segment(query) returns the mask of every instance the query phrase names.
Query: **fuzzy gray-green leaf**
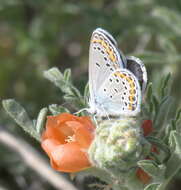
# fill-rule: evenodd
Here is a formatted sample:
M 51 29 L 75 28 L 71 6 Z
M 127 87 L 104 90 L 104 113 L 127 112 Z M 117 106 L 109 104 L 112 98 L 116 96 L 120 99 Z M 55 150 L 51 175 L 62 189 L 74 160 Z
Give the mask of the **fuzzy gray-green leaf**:
M 150 102 L 153 94 L 152 83 L 149 83 L 147 87 L 147 91 L 146 98 L 148 102 Z
M 151 183 L 153 184 L 150 184 L 143 189 L 145 190 L 157 190 L 160 184 L 156 183 Z
M 61 89 L 61 91 L 65 93 L 70 93 L 68 94 L 72 93 L 71 91 L 71 87 L 72 87 L 70 83 L 69 82 L 65 80 L 63 75 L 59 70 L 59 69 L 55 67 L 53 68 L 52 68 L 44 72 L 44 76 L 53 83 L 56 84 L 54 85 Z
M 178 172 L 181 168 L 181 135 L 175 131 L 171 131 L 169 140 L 170 148 L 172 149 L 172 153 L 171 156 L 166 164 L 165 179 L 166 179 L 161 185 L 159 189 L 160 190 L 165 190 L 168 185 L 172 179 Z
M 139 162 L 137 163 L 139 167 L 140 167 L 151 176 L 155 178 L 156 176 L 157 180 L 158 180 L 162 178 L 163 178 L 165 170 L 165 166 L 163 165 L 157 165 L 155 161 L 151 160 L 139 160 L 141 161 L 137 161 Z
M 76 97 L 83 98 L 80 93 L 78 89 L 76 87 L 72 86 L 71 90 L 71 94 L 75 96 Z
M 64 72 L 64 77 L 65 81 L 70 82 L 71 82 L 71 69 L 66 69 Z
M 46 71 L 44 71 L 44 74 L 45 78 L 46 78 L 55 84 L 56 86 L 61 88 L 60 83 L 59 85 L 59 81 L 64 80 L 64 76 L 63 75 L 59 70 L 58 68 L 54 67 Z
M 71 106 L 77 110 L 82 109 L 84 106 L 84 102 L 80 102 L 82 101 L 78 98 L 72 95 L 67 94 L 62 97 L 71 105 Z
M 181 108 L 177 110 L 176 115 L 174 121 L 176 126 L 176 130 L 179 132 L 181 132 Z
M 169 73 L 166 75 L 167 76 L 163 78 L 161 84 L 160 91 L 160 95 L 162 99 L 165 95 L 166 97 L 169 92 L 169 82 L 171 77 L 171 73 Z
M 156 96 L 154 94 L 152 97 L 153 109 L 154 107 L 153 111 L 154 109 L 154 120 L 155 122 L 155 118 L 157 117 L 157 115 L 159 108 L 159 102 Z
M 159 105 L 158 110 L 157 108 L 157 112 L 155 116 L 154 125 L 157 130 L 161 133 L 164 131 L 160 130 L 166 125 L 167 118 L 169 113 L 170 109 L 169 109 L 172 103 L 172 98 L 169 96 L 165 97 L 164 97 Z
M 40 139 L 40 137 L 38 133 L 36 132 L 35 127 L 33 122 L 29 117 L 27 113 L 23 107 L 13 99 L 6 99 L 8 100 L 3 100 L 2 103 L 4 108 L 11 118 L 13 118 L 18 125 L 23 128 L 24 131 L 28 133 L 39 141 Z
M 41 135 L 41 133 L 45 125 L 46 118 L 48 110 L 47 108 L 42 108 L 39 113 L 37 119 L 36 125 L 36 129 L 37 133 Z
M 177 121 L 181 119 L 181 108 L 177 110 L 175 120 Z
M 59 68 L 53 68 L 49 70 L 44 72 L 44 76 L 52 82 L 58 87 L 60 88 L 63 93 L 65 93 L 64 98 L 68 103 L 72 103 L 74 107 L 78 108 L 79 109 L 85 107 L 85 103 L 83 98 L 79 90 L 74 86 L 72 84 L 68 78 L 71 74 L 70 70 L 66 70 L 64 73 L 64 77 L 63 74 L 57 69 Z
M 89 96 L 89 83 L 87 83 L 84 89 L 84 99 L 86 99 L 86 101 Z
M 50 112 L 54 115 L 57 115 L 61 113 L 70 113 L 68 109 L 60 105 L 54 104 L 50 105 L 49 108 Z
M 165 157 L 164 160 L 167 160 L 168 159 L 170 155 L 170 151 L 168 146 L 162 141 L 161 140 L 156 138 L 152 136 L 149 136 L 145 138 L 150 142 L 150 143 L 154 145 L 165 153 Z

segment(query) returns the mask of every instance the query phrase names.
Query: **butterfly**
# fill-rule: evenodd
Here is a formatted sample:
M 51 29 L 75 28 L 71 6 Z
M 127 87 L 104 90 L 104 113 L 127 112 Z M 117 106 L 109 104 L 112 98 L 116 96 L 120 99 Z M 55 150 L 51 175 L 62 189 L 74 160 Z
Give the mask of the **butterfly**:
M 96 115 L 101 117 L 108 116 L 136 116 L 140 112 L 141 100 L 145 90 L 147 82 L 147 74 L 146 69 L 144 65 L 140 59 L 133 56 L 125 57 L 119 49 L 116 41 L 110 33 L 103 29 L 99 28 L 93 31 L 92 36 L 90 41 L 89 58 L 89 90 L 90 94 L 89 101 L 89 112 Z

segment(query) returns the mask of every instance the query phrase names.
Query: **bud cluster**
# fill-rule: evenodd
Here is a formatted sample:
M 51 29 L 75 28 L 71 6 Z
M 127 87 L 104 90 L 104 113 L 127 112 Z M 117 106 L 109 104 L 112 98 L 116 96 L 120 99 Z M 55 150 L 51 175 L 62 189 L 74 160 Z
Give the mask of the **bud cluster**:
M 135 170 L 137 161 L 144 158 L 148 153 L 150 149 L 150 144 L 144 139 L 140 125 L 140 123 L 137 119 L 131 118 L 123 118 L 125 119 L 120 119 L 102 120 L 98 125 L 96 132 L 95 137 L 89 149 L 89 156 L 91 161 L 93 165 L 104 170 L 108 171 L 114 176 L 122 175 L 124 173 L 129 173 L 129 171 Z

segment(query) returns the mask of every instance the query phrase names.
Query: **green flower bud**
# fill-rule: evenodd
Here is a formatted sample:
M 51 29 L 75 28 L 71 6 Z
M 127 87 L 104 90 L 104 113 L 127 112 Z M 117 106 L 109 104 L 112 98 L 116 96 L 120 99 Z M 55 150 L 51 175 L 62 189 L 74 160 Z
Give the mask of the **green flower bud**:
M 91 161 L 93 165 L 97 167 L 105 170 L 116 176 L 129 171 L 136 168 L 136 164 L 138 160 L 145 158 L 145 155 L 149 152 L 150 148 L 150 144 L 144 139 L 142 134 L 140 122 L 134 118 L 126 118 L 124 119 L 120 119 L 104 120 L 100 122 L 96 130 L 95 138 L 91 145 L 89 149 L 89 156 Z

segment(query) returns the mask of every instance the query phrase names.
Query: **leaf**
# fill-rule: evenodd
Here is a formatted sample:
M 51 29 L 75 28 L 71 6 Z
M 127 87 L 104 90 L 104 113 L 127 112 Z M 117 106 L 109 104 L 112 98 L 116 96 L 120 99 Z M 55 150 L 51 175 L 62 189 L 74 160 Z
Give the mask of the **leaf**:
M 70 113 L 68 109 L 60 105 L 54 104 L 50 105 L 49 108 L 50 112 L 54 115 L 57 115 L 61 113 Z
M 150 176 L 155 177 L 159 176 L 159 171 L 160 173 L 159 168 L 155 161 L 151 160 L 141 160 L 137 162 L 138 166 L 142 168 L 145 172 L 149 174 Z
M 73 95 L 66 94 L 65 96 L 64 94 L 64 98 L 67 102 L 71 103 L 69 102 L 74 102 L 76 104 L 77 101 L 78 103 L 78 98 Z
M 154 116 L 154 122 L 155 124 L 155 119 L 157 116 L 157 115 L 159 108 L 159 103 L 157 98 L 154 94 L 152 97 L 153 108 Z
M 181 133 L 181 108 L 177 110 L 175 118 L 176 131 L 180 133 Z
M 89 84 L 88 81 L 84 89 L 84 99 L 87 99 L 89 96 Z
M 84 99 L 79 90 L 74 86 L 72 84 L 68 78 L 70 79 L 71 75 L 71 73 L 69 69 L 64 72 L 64 75 L 56 68 L 55 67 L 49 70 L 44 72 L 44 76 L 52 82 L 58 87 L 60 88 L 63 93 L 65 93 L 64 98 L 64 99 L 70 103 L 75 104 L 72 106 L 74 106 L 78 109 L 85 107 L 85 104 Z M 66 77 L 66 81 L 65 79 Z
M 152 144 L 155 145 L 155 146 L 163 151 L 164 151 L 165 155 L 165 159 L 163 160 L 167 160 L 170 156 L 171 152 L 170 154 L 170 149 L 169 148 L 164 142 L 159 139 L 156 138 L 152 136 L 149 136 L 145 138 Z
M 171 131 L 173 130 L 172 122 L 170 120 L 169 122 L 166 126 L 165 128 L 165 132 L 163 138 L 163 142 L 167 143 L 168 144 L 169 139 Z
M 71 90 L 71 84 L 68 82 L 64 80 L 64 76 L 63 75 L 58 69 L 59 68 L 54 67 L 44 72 L 44 76 L 53 83 L 56 84 L 54 85 L 61 89 L 62 92 L 70 94 L 72 93 Z
M 38 133 L 36 132 L 35 127 L 33 122 L 29 117 L 27 113 L 23 107 L 13 99 L 6 99 L 8 100 L 3 100 L 2 103 L 4 108 L 11 118 L 13 118 L 18 125 L 23 128 L 24 131 L 28 133 L 32 136 L 39 141 L 40 141 L 40 137 Z
M 179 171 L 181 168 L 181 135 L 175 131 L 171 131 L 170 134 L 169 140 L 170 148 L 172 151 L 172 152 L 171 156 L 166 164 L 165 179 L 166 179 L 161 185 L 159 188 L 159 190 L 165 190 L 168 185 L 173 178 Z
M 171 122 L 170 126 L 171 124 L 171 129 L 174 130 L 176 130 L 179 134 L 181 129 L 180 128 L 180 123 L 179 123 L 181 120 L 181 108 L 177 110 L 175 116 L 175 118 L 173 119 L 171 119 L 170 124 Z
M 153 94 L 152 83 L 150 82 L 147 87 L 146 100 L 149 102 L 151 102 L 151 99 Z
M 64 72 L 64 80 L 68 82 L 71 82 L 71 69 L 66 69 Z
M 57 69 L 59 68 L 54 67 L 46 71 L 44 71 L 44 77 L 51 81 L 51 82 L 55 84 L 55 86 L 56 86 L 61 89 L 62 92 L 70 94 L 73 92 L 71 92 L 72 84 L 65 80 L 63 74 Z
M 171 120 L 172 130 L 176 130 L 176 124 L 174 119 Z
M 162 128 L 167 124 L 168 116 L 170 109 L 171 106 L 173 102 L 172 101 L 172 97 L 168 96 L 166 97 L 164 97 L 161 102 L 158 106 L 154 121 L 154 125 L 155 127 L 158 131 L 158 135 L 163 132 Z
M 163 98 L 165 95 L 166 97 L 169 92 L 168 88 L 169 90 L 169 82 L 171 77 L 171 73 L 169 73 L 166 75 L 167 76 L 162 79 L 160 90 L 161 88 L 160 93 L 161 98 Z
M 160 184 L 158 183 L 153 183 L 148 185 L 143 189 L 146 190 L 158 190 L 158 188 Z
M 37 133 L 41 136 L 42 131 L 45 125 L 46 118 L 48 110 L 47 108 L 42 108 L 39 113 L 37 119 L 36 125 L 36 129 Z
M 64 80 L 64 76 L 63 75 L 58 69 L 59 68 L 54 67 L 46 71 L 44 71 L 44 77 L 51 81 L 52 82 L 58 87 L 61 88 L 60 83 L 59 82 Z
M 78 89 L 73 86 L 72 86 L 71 90 L 71 94 L 77 97 L 82 98 L 83 98 L 80 93 Z
M 181 108 L 177 110 L 175 120 L 176 122 L 180 120 L 181 118 Z

